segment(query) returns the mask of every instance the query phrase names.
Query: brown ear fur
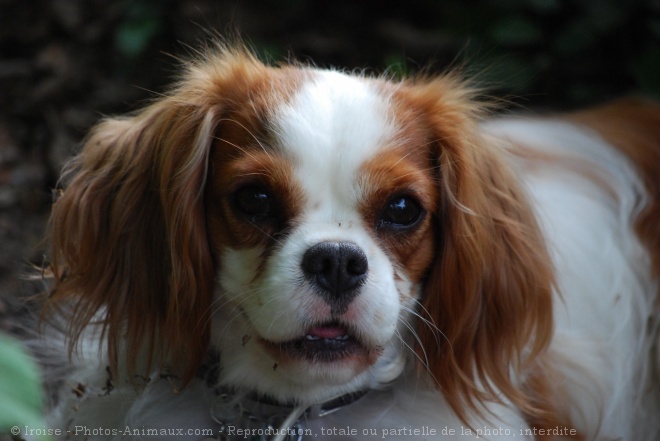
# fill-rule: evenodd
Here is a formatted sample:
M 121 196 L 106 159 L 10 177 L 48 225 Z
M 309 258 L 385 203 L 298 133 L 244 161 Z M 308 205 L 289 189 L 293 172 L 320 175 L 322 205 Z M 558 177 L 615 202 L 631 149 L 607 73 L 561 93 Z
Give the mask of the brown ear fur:
M 191 64 L 172 94 L 157 101 L 132 117 L 108 119 L 93 129 L 80 154 L 68 165 L 63 177 L 66 187 L 53 209 L 50 226 L 52 247 L 51 270 L 55 280 L 47 305 L 67 312 L 72 350 L 89 323 L 100 323 L 112 367 L 124 366 L 130 375 L 155 364 L 171 366 L 182 374 L 184 382 L 192 377 L 207 349 L 215 267 L 209 245 L 204 208 L 204 198 L 209 152 L 224 103 L 236 93 L 236 84 L 266 68 L 244 52 L 224 50 L 206 55 L 203 62 Z
M 454 77 L 418 81 L 403 91 L 412 108 L 421 110 L 419 117 L 429 128 L 437 167 L 441 198 L 437 222 L 439 242 L 435 261 L 430 271 L 423 296 L 423 309 L 439 330 L 421 325 L 419 331 L 421 343 L 420 352 L 441 391 L 459 417 L 466 421 L 469 409 L 481 413 L 485 401 L 508 402 L 523 410 L 531 420 L 551 420 L 552 408 L 514 379 L 526 378 L 549 342 L 552 329 L 552 298 L 553 276 L 549 256 L 534 216 L 514 178 L 501 156 L 505 154 L 479 136 L 476 124 L 481 108 L 472 101 L 472 92 Z

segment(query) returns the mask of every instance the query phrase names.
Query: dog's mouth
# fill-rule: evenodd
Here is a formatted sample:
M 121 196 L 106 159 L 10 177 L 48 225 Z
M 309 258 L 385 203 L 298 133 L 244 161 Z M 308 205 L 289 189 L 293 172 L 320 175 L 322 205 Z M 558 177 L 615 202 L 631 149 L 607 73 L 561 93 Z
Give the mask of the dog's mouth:
M 329 362 L 340 361 L 352 357 L 368 356 L 374 350 L 370 349 L 357 338 L 355 333 L 345 326 L 341 324 L 333 322 L 310 327 L 302 337 L 284 342 L 272 342 L 264 340 L 268 348 L 277 352 L 278 354 L 297 359 L 319 362 Z

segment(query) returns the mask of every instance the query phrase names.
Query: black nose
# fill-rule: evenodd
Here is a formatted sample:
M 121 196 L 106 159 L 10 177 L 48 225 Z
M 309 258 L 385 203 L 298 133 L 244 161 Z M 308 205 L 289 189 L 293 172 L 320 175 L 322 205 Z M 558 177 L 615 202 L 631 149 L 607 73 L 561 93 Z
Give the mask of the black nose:
M 332 308 L 333 313 L 341 313 L 345 312 L 349 304 L 358 293 L 358 289 L 366 280 L 368 269 L 368 262 L 365 253 L 355 244 L 348 242 L 321 242 L 308 249 L 304 254 L 301 265 L 304 273 L 308 280 L 314 284 L 318 292 Z

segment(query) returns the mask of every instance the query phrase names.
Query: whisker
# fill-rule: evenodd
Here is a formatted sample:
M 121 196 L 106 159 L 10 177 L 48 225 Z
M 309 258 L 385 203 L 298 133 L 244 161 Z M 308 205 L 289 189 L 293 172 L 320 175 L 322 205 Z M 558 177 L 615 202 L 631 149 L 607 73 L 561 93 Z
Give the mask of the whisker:
M 234 304 L 234 300 L 222 297 L 215 300 L 211 305 L 212 310 L 210 315 L 208 316 L 206 325 L 220 310 L 233 303 L 231 311 L 226 314 L 230 315 L 234 315 L 225 325 L 220 332 L 220 336 L 223 334 L 231 322 L 237 318 L 240 314 L 241 307 L 250 299 L 262 292 L 262 289 L 243 290 L 239 295 L 240 300 L 236 299 Z M 219 305 L 214 305 L 221 300 L 225 300 Z
M 269 156 L 271 155 L 271 154 L 266 147 L 258 137 L 248 128 L 245 125 L 238 121 L 234 119 L 229 118 L 225 118 L 218 121 L 221 122 L 229 122 L 233 123 L 237 125 L 243 129 L 250 135 L 263 151 L 265 153 Z
M 403 305 L 403 309 L 419 319 L 426 326 L 431 330 L 436 340 L 436 344 L 440 344 L 439 336 L 442 336 L 449 346 L 451 351 L 453 351 L 452 343 L 446 335 L 435 323 L 428 319 L 422 316 L 419 312 L 414 309 L 407 306 Z M 426 315 L 430 317 L 431 315 L 430 313 L 419 300 L 415 299 L 413 300 L 422 310 Z
M 419 355 L 405 340 L 398 330 L 396 331 L 399 338 L 402 342 L 415 356 L 422 364 L 429 371 L 429 362 L 428 357 L 426 351 L 424 347 L 421 343 L 421 340 L 418 335 L 413 326 L 409 323 L 404 318 L 400 317 L 399 320 L 410 332 L 414 339 L 416 340 L 420 347 L 424 356 L 423 359 Z
M 251 221 L 250 222 L 250 223 L 253 227 L 259 231 L 267 237 L 272 240 L 277 244 L 281 244 L 281 241 L 271 234 L 268 233 L 261 228 L 255 223 Z
M 434 143 L 436 141 L 430 141 L 419 145 L 417 145 L 413 148 L 410 149 L 395 162 L 388 170 L 389 172 L 393 169 L 401 162 L 406 158 L 421 149 L 425 147 Z

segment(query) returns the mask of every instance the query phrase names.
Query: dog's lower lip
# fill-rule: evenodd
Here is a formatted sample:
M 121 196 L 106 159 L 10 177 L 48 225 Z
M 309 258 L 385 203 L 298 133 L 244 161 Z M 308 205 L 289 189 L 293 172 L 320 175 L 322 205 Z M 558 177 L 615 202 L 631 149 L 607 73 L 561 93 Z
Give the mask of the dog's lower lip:
M 283 342 L 272 342 L 266 341 L 267 346 L 277 351 L 279 355 L 285 355 L 293 358 L 319 362 L 325 362 L 340 361 L 346 358 L 353 356 L 365 355 L 369 353 L 368 349 L 344 327 L 337 325 L 331 324 L 312 327 L 307 331 L 303 337 Z
M 306 335 L 306 338 L 311 339 L 335 339 L 348 338 L 348 332 L 343 326 L 335 325 L 323 325 L 321 326 L 316 326 L 309 329 Z
M 323 338 L 316 335 L 312 335 L 308 334 L 305 337 L 305 339 L 310 341 L 327 340 L 334 340 L 343 341 L 347 340 L 351 337 L 347 335 L 342 335 L 337 337 L 329 338 Z

